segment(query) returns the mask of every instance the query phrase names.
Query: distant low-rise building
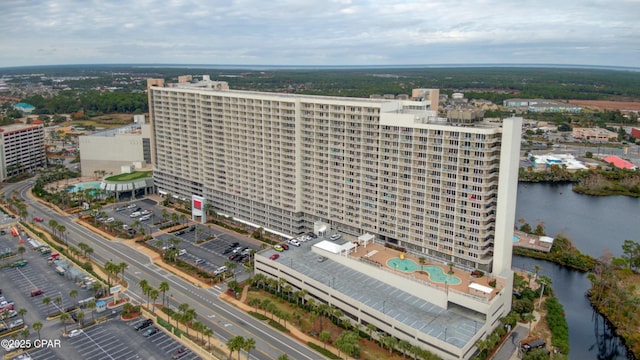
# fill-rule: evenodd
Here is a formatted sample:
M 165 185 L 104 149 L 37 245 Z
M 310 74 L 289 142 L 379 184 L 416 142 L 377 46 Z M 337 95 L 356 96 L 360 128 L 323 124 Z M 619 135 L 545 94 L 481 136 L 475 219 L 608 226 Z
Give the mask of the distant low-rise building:
M 546 99 L 507 99 L 503 101 L 503 105 L 509 109 L 534 112 L 560 112 L 579 113 L 583 110 L 580 106 Z
M 586 141 L 600 142 L 615 141 L 618 137 L 618 133 L 614 132 L 601 128 L 572 128 L 572 136 L 577 139 L 585 140 Z
M 617 168 L 635 170 L 637 167 L 632 163 L 616 156 L 610 156 L 603 158 L 603 162 L 604 161 L 611 164 Z
M 630 135 L 635 138 L 635 139 L 640 140 L 640 128 L 632 128 L 631 131 Z
M 37 120 L 30 124 L 13 124 L 0 127 L 0 181 L 23 173 L 27 173 L 35 170 L 44 167 L 46 163 L 46 159 L 44 137 L 44 126 L 42 121 Z

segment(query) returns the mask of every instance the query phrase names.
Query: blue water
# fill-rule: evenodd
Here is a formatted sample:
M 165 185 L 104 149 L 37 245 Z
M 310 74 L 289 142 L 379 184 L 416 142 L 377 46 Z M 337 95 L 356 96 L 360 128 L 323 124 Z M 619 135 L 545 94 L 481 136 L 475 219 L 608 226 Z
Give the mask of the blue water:
M 518 236 L 514 235 L 513 238 L 513 242 L 516 243 L 514 242 L 519 242 L 520 238 Z
M 86 182 L 84 183 L 80 183 L 76 184 L 72 187 L 69 187 L 67 190 L 68 192 L 73 193 L 81 190 L 90 189 L 99 189 L 100 187 L 101 182 Z
M 406 259 L 392 258 L 387 261 L 387 264 L 390 268 L 404 272 L 413 272 L 418 270 L 422 270 L 427 272 L 431 281 L 438 283 L 445 283 L 452 285 L 456 285 L 461 283 L 461 279 L 453 275 L 445 274 L 441 267 L 433 265 L 420 266 L 414 260 Z

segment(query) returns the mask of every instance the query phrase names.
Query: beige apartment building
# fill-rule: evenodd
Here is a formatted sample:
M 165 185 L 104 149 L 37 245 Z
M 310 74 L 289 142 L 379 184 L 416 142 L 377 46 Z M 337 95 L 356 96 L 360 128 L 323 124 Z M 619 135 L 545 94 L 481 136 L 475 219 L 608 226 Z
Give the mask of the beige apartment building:
M 40 120 L 36 120 L 31 124 L 11 124 L 0 127 L 0 181 L 4 181 L 8 178 L 22 173 L 29 172 L 42 168 L 46 165 L 46 155 L 44 137 L 44 124 Z
M 461 267 L 491 271 L 496 251 L 499 190 L 500 158 L 518 158 L 520 133 L 514 131 L 505 142 L 502 126 L 478 122 L 469 126 L 454 126 L 436 115 L 433 100 L 411 101 L 309 96 L 229 90 L 226 83 L 205 79 L 194 84 L 184 78 L 182 83 L 167 85 L 160 80 L 149 80 L 149 96 L 154 178 L 159 193 L 189 198 L 193 195 L 203 196 L 216 211 L 288 236 L 294 236 L 310 230 L 316 221 L 324 221 L 342 233 L 357 237 L 365 233 L 375 234 L 377 240 L 401 246 L 418 253 L 452 262 Z M 507 212 L 503 214 L 507 227 L 512 227 L 515 208 L 515 195 Z M 515 167 L 504 169 L 517 175 L 517 160 Z

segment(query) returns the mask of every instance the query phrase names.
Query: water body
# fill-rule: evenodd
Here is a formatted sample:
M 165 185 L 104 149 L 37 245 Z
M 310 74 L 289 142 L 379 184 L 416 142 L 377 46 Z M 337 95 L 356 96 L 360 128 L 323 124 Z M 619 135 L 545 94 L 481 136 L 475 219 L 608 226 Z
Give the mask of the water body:
M 619 257 L 622 253 L 621 246 L 626 239 L 640 241 L 640 236 L 637 225 L 640 221 L 640 199 L 622 196 L 609 196 L 601 197 L 577 194 L 572 191 L 572 185 L 538 184 L 520 184 L 518 188 L 516 216 L 516 225 L 519 226 L 518 219 L 524 219 L 533 227 L 540 222 L 544 223 L 546 233 L 550 236 L 561 234 L 571 239 L 582 252 L 598 258 L 608 251 Z
M 625 346 L 620 338 L 614 335 L 611 328 L 602 316 L 593 311 L 588 300 L 584 295 L 590 287 L 590 283 L 585 274 L 573 270 L 569 270 L 550 262 L 527 258 L 514 256 L 513 267 L 533 271 L 535 264 L 541 267 L 540 273 L 550 277 L 553 282 L 552 286 L 556 296 L 563 305 L 569 329 L 570 352 L 569 359 L 582 360 L 587 359 L 610 360 L 617 360 L 630 359 Z M 537 300 L 534 306 L 538 306 Z
M 574 244 L 583 252 L 595 257 L 601 256 L 606 250 L 617 256 L 621 255 L 621 246 L 625 239 L 640 241 L 640 235 L 633 231 L 640 220 L 640 199 L 618 196 L 596 197 L 572 193 L 570 185 L 530 184 L 520 184 L 518 190 L 516 219 L 523 218 L 532 226 L 541 221 L 545 224 L 547 234 L 552 236 L 560 233 L 572 239 Z M 631 358 L 619 337 L 614 336 L 611 329 L 606 323 L 603 317 L 595 313 L 584 295 L 590 287 L 590 283 L 585 274 L 564 268 L 549 262 L 515 256 L 513 260 L 513 267 L 533 271 L 535 265 L 540 265 L 542 274 L 551 277 L 556 295 L 564 307 L 566 318 L 569 326 L 570 346 L 570 359 L 587 359 L 619 360 Z

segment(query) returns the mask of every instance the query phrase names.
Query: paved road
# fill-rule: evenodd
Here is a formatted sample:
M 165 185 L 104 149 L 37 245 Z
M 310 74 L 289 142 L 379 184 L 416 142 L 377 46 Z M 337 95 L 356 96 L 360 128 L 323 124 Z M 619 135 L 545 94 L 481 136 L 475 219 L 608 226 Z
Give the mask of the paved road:
M 195 286 L 157 266 L 145 255 L 132 250 L 126 244 L 110 241 L 73 222 L 73 216 L 62 216 L 26 195 L 32 185 L 27 181 L 20 183 L 7 185 L 4 189 L 7 198 L 12 191 L 17 192 L 25 201 L 28 206 L 29 218 L 37 216 L 45 218 L 44 227 L 51 218 L 65 226 L 69 244 L 76 245 L 80 242 L 85 242 L 94 249 L 93 259 L 101 264 L 109 260 L 118 263 L 124 260 L 129 266 L 124 275 L 131 286 L 126 294 L 141 303 L 147 300 L 136 285 L 144 278 L 153 286 L 157 287 L 161 281 L 167 281 L 171 287 L 168 293 L 171 305 L 176 306 L 180 303 L 188 303 L 198 313 L 198 319 L 213 330 L 215 335 L 225 342 L 231 337 L 239 335 L 256 340 L 256 349 L 251 352 L 251 359 L 274 359 L 285 353 L 296 359 L 321 359 L 323 356 L 261 322 L 221 300 L 217 297 L 226 289 L 219 287 L 204 289 Z
M 502 346 L 494 356 L 492 360 L 507 360 L 512 359 L 516 351 L 517 347 L 521 340 L 527 336 L 528 332 L 528 328 L 521 325 L 517 325 L 510 335 L 510 338 L 505 341 Z

